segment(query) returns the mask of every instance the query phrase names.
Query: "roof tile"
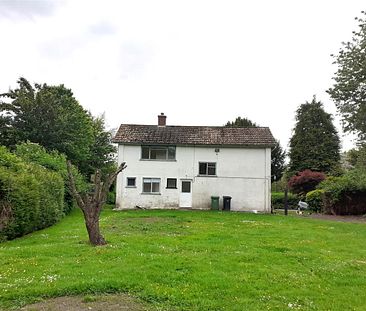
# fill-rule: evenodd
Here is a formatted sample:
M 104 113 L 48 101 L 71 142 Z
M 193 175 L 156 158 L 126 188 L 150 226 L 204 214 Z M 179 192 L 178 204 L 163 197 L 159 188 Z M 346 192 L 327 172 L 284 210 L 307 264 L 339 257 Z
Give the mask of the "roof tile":
M 168 126 L 160 127 L 156 125 L 146 125 L 122 124 L 112 141 L 121 144 L 163 144 L 186 145 L 217 145 L 240 146 L 249 146 L 272 147 L 275 141 L 268 127 L 248 127 L 244 128 L 201 126 Z

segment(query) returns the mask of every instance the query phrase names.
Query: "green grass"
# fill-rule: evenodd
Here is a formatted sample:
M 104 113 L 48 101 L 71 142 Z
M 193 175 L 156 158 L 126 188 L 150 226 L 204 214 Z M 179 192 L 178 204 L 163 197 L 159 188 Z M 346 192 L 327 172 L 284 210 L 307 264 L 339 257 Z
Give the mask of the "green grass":
M 91 296 L 104 292 L 127 292 L 149 303 L 153 309 L 180 310 L 365 310 L 366 300 L 366 226 L 362 224 L 339 223 L 289 216 L 201 211 L 136 211 L 116 212 L 106 209 L 101 218 L 102 231 L 110 244 L 102 247 L 92 247 L 86 243 L 87 237 L 81 213 L 77 210 L 53 227 L 37 232 L 16 240 L 0 244 L 0 307 L 9 308 L 19 306 L 47 297 L 82 294 Z

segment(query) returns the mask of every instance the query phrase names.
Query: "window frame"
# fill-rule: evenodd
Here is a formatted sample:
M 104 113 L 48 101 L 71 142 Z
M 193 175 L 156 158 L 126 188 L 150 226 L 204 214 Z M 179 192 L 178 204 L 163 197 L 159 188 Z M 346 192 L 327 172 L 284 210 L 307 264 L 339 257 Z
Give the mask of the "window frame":
M 166 189 L 177 189 L 177 178 L 167 178 L 166 183 Z M 169 179 L 170 180 L 174 180 L 175 181 L 175 185 L 174 187 L 170 187 L 168 184 Z
M 157 194 L 161 194 L 160 189 L 161 191 L 161 178 L 151 177 L 143 177 L 142 180 L 142 194 L 151 194 L 155 195 Z M 150 183 L 150 192 L 145 191 L 145 184 L 147 184 Z M 158 191 L 153 191 L 153 184 L 158 184 Z M 150 182 L 146 182 L 146 180 L 151 180 Z
M 141 149 L 140 160 L 147 161 L 176 161 L 176 146 L 174 145 L 141 145 Z M 165 151 L 165 158 L 152 158 L 152 151 L 157 151 L 157 150 L 161 151 Z M 149 157 L 144 157 L 144 148 L 147 148 L 148 156 Z M 174 150 L 174 157 L 171 156 L 171 151 Z
M 126 188 L 134 188 L 138 187 L 136 185 L 136 177 L 127 177 L 126 180 Z M 129 185 L 129 180 L 134 180 L 134 185 Z
M 209 177 L 213 176 L 213 177 L 217 176 L 217 162 L 208 162 L 200 161 L 198 167 L 198 176 L 205 176 Z M 209 165 L 214 165 L 214 174 L 209 174 Z M 201 171 L 201 164 L 205 164 L 206 166 L 205 172 L 206 170 L 206 172 L 202 174 Z M 212 167 L 211 168 L 212 170 Z

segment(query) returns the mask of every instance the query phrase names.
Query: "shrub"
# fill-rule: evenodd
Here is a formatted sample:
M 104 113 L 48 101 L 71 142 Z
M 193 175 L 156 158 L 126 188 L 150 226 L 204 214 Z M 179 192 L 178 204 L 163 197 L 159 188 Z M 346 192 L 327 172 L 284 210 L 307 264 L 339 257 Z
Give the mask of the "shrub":
M 19 157 L 9 152 L 6 148 L 1 146 L 0 151 L 0 240 L 12 239 L 26 234 L 52 225 L 58 221 L 63 215 L 64 203 L 64 181 L 61 175 L 57 172 L 49 170 L 39 165 L 25 162 Z
M 115 204 L 116 200 L 116 195 L 115 191 L 112 191 L 108 192 L 107 198 L 107 202 L 105 203 L 110 204 Z
M 295 193 L 302 195 L 304 195 L 308 192 L 314 190 L 318 184 L 326 178 L 325 174 L 320 172 L 315 172 L 308 169 L 307 169 L 290 178 L 289 182 L 288 183 L 289 188 Z
M 68 178 L 66 164 L 66 159 L 65 155 L 61 154 L 56 151 L 46 151 L 46 149 L 38 144 L 27 142 L 16 146 L 16 150 L 15 152 L 20 158 L 28 163 L 32 163 L 37 164 L 46 168 L 51 171 L 58 172 L 64 181 L 65 190 L 68 186 Z M 68 191 L 65 191 L 64 196 L 64 206 L 63 211 L 66 215 L 71 211 L 74 206 L 74 201 L 72 197 Z M 87 189 L 88 186 L 83 177 L 74 166 L 74 175 L 79 189 Z
M 283 209 L 284 207 L 284 202 L 285 194 L 282 192 L 273 192 L 271 195 L 271 200 L 272 208 L 275 209 Z M 299 200 L 296 194 L 288 193 L 288 205 L 289 209 L 296 209 Z
M 309 210 L 316 212 L 320 212 L 323 211 L 324 207 L 323 204 L 324 194 L 324 190 L 320 189 L 316 189 L 311 191 L 306 194 L 306 201 L 309 205 Z
M 319 189 L 323 190 L 325 195 L 324 208 L 325 212 L 327 213 L 343 215 L 357 215 L 366 213 L 366 170 L 354 169 L 339 177 L 328 178 L 319 185 Z

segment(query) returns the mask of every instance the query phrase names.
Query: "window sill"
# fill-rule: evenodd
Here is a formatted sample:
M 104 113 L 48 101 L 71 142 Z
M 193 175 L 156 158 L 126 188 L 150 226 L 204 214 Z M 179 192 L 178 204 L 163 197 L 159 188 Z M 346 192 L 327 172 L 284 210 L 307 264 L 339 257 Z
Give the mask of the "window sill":
M 137 188 L 137 186 L 127 186 L 124 188 Z
M 155 192 L 149 192 L 151 193 L 146 192 L 142 192 L 141 195 L 161 195 L 160 191 L 159 193 Z
M 219 176 L 215 175 L 197 175 L 197 177 L 212 177 L 216 178 Z
M 179 189 L 176 187 L 166 187 L 166 189 Z
M 160 162 L 175 162 L 178 160 L 174 159 L 140 159 L 140 161 L 145 161 Z

